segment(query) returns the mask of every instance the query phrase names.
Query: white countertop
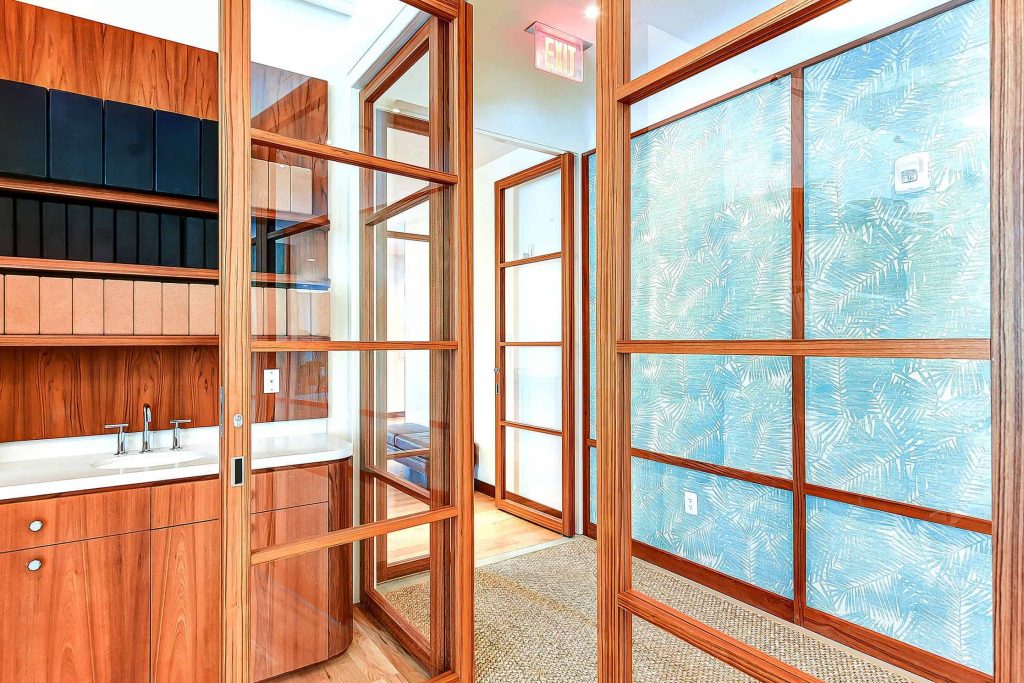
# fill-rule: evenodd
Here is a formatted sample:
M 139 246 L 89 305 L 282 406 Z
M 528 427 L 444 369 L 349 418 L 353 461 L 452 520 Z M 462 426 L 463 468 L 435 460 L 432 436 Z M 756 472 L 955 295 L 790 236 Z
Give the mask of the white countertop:
M 216 427 L 183 430 L 182 454 L 196 459 L 178 464 L 110 469 L 98 469 L 94 464 L 113 459 L 116 445 L 115 436 L 100 436 L 0 444 L 0 501 L 61 493 L 216 475 L 218 471 L 218 431 Z M 340 436 L 328 433 L 322 419 L 254 426 L 252 470 L 341 460 L 352 457 L 352 444 Z M 154 432 L 152 455 L 157 459 L 169 452 L 171 436 L 169 431 Z M 127 456 L 134 456 L 141 447 L 141 434 L 127 434 Z

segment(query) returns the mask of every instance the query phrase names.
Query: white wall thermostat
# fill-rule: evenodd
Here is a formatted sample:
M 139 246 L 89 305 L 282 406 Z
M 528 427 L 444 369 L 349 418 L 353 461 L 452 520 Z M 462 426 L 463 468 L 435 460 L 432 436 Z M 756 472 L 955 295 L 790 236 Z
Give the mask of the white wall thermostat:
M 894 177 L 895 190 L 897 194 L 901 194 L 921 191 L 930 188 L 930 155 L 925 151 L 899 157 L 895 162 Z

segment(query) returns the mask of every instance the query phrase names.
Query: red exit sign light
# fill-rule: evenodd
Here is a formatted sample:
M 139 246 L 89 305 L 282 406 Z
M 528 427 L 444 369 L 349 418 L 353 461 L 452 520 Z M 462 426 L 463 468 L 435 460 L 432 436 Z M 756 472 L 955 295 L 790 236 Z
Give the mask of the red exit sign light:
M 534 33 L 535 47 L 535 68 L 577 82 L 583 82 L 584 78 L 583 63 L 583 53 L 587 46 L 583 40 L 574 36 L 536 21 L 527 31 Z

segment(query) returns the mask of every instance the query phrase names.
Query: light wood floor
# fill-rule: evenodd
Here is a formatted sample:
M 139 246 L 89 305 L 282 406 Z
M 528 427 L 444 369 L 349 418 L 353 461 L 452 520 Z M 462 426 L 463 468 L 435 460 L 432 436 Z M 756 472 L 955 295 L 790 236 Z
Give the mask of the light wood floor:
M 428 679 L 426 673 L 376 621 L 357 605 L 354 617 L 354 631 L 353 642 L 346 653 L 321 665 L 276 678 L 273 682 L 304 683 L 342 682 L 347 683 L 420 683 Z M 499 510 L 494 506 L 494 499 L 477 492 L 474 499 L 475 522 L 475 554 L 477 561 L 555 540 L 562 536 Z M 391 561 L 414 557 L 426 552 L 427 540 L 424 530 L 415 529 L 389 535 L 388 554 Z M 389 517 L 416 512 L 417 501 L 399 494 L 389 499 Z

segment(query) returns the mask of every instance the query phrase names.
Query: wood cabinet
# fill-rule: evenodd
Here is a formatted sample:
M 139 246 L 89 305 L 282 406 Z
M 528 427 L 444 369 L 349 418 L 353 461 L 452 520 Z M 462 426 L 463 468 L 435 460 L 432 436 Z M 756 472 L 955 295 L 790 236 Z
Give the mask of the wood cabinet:
M 174 682 L 217 683 L 220 673 L 220 624 L 221 548 L 220 521 L 215 520 L 157 529 L 152 532 L 152 602 L 150 627 L 152 683 Z
M 220 482 L 215 478 L 19 501 L 0 505 L 0 681 L 156 683 L 217 683 L 220 674 L 221 582 Z M 351 550 L 347 547 L 319 551 L 253 568 L 251 577 L 253 678 L 261 680 L 316 663 L 343 652 L 351 641 Z M 350 524 L 351 463 L 347 461 L 257 472 L 253 479 L 252 549 L 257 549 L 317 535 Z
M 150 571 L 150 541 L 148 532 L 110 536 L 0 554 L 0 643 L 4 644 L 0 662 L 0 680 L 28 683 L 144 683 L 149 680 L 149 641 L 145 628 L 149 613 Z

